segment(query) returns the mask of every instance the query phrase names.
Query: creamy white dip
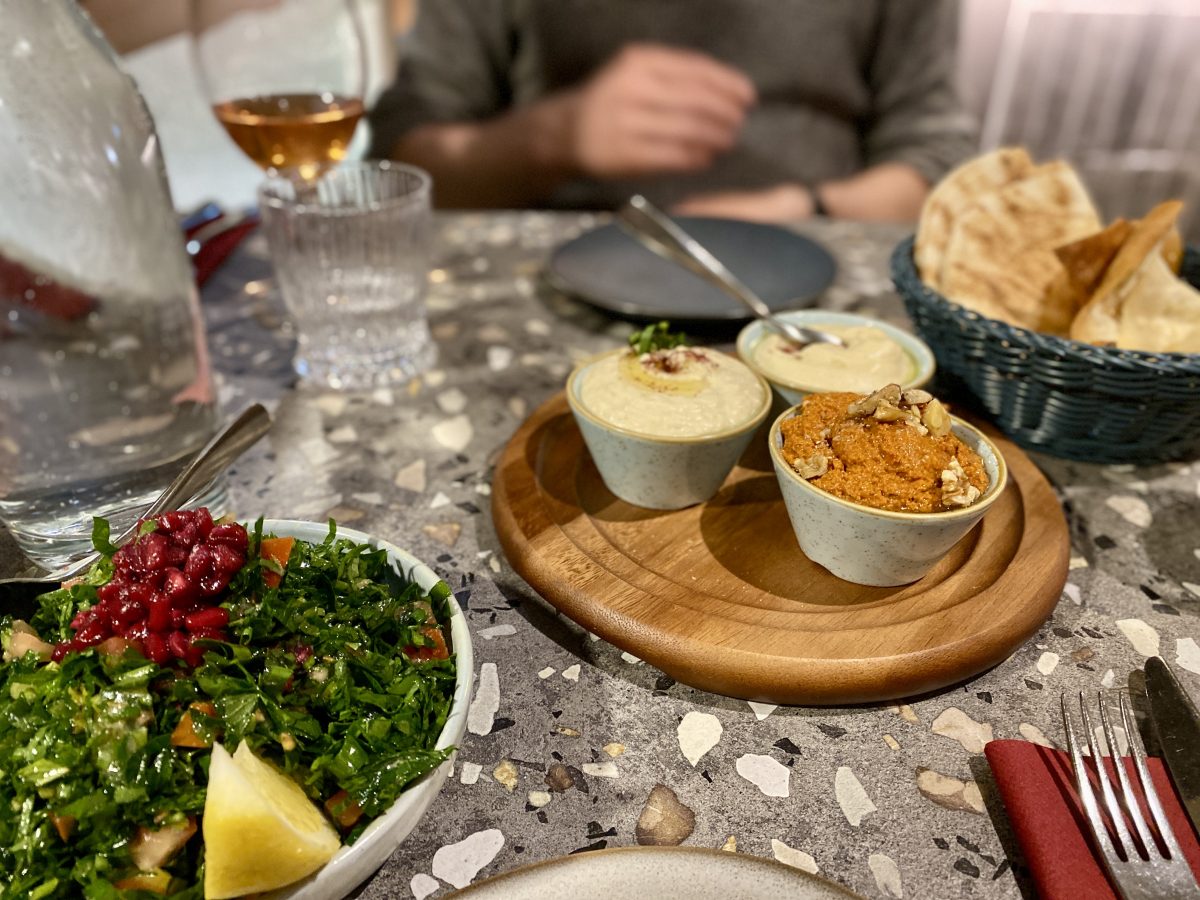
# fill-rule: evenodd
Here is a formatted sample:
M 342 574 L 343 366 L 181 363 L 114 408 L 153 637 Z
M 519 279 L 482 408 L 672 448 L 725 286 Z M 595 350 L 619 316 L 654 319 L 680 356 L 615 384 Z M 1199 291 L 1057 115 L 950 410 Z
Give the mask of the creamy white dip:
M 843 338 L 847 346 L 841 348 L 828 344 L 811 344 L 799 349 L 776 334 L 767 334 L 752 348 L 752 357 L 755 365 L 766 378 L 787 385 L 814 391 L 846 391 L 869 393 L 881 384 L 894 383 L 905 385 L 917 374 L 916 362 L 903 347 L 880 329 L 869 326 L 847 326 L 816 324 L 819 328 Z
M 659 437 L 699 437 L 738 428 L 750 421 L 764 408 L 764 388 L 751 370 L 738 360 L 709 349 L 683 347 L 639 357 L 630 352 L 609 355 L 588 366 L 581 376 L 579 398 L 583 406 L 597 418 L 609 424 L 632 431 Z

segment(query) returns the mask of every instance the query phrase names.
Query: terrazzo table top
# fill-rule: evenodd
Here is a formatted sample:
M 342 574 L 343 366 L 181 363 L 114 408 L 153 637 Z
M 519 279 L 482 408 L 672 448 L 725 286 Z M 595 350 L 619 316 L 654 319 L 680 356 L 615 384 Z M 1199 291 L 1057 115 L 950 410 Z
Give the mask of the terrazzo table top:
M 1154 652 L 1177 664 L 1188 688 L 1200 693 L 1200 465 L 1093 466 L 1034 456 L 1064 502 L 1073 538 L 1069 580 L 1052 618 L 1004 664 L 964 684 L 902 704 L 837 709 L 779 708 L 694 691 L 564 620 L 511 571 L 499 549 L 489 513 L 491 469 L 501 449 L 528 412 L 560 389 L 574 359 L 621 343 L 631 327 L 540 287 L 539 268 L 553 246 L 597 222 L 581 214 L 504 213 L 442 215 L 428 307 L 440 357 L 437 368 L 405 387 L 349 396 L 297 388 L 289 365 L 293 346 L 278 298 L 261 281 L 271 275 L 261 235 L 249 241 L 204 289 L 204 308 L 225 412 L 259 400 L 274 410 L 275 429 L 231 471 L 231 498 L 237 514 L 335 520 L 395 541 L 429 563 L 453 588 L 474 634 L 478 686 L 454 774 L 433 810 L 359 894 L 363 898 L 441 897 L 475 880 L 525 864 L 583 850 L 657 842 L 721 848 L 773 858 L 831 878 L 868 897 L 1016 897 L 1033 893 L 981 750 L 992 737 L 1060 743 L 1059 693 L 1122 684 Z M 888 253 L 905 232 L 895 227 L 816 222 L 801 229 L 826 244 L 839 260 L 839 275 L 820 305 L 871 314 L 904 326 L 907 321 L 887 275 Z M 16 568 L 11 549 L 0 557 L 0 569 Z

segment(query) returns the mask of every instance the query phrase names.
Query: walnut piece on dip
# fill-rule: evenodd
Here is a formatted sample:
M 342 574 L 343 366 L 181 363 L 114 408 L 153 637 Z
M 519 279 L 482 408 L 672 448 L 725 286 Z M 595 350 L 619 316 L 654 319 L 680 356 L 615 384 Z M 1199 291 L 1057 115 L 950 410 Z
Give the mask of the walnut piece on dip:
M 902 390 L 898 384 L 890 384 L 870 394 L 830 393 L 808 395 L 801 405 L 799 414 L 782 423 L 783 456 L 803 479 L 839 498 L 873 508 L 898 512 L 936 513 L 965 508 L 976 502 L 988 488 L 988 477 L 981 457 L 952 433 L 950 416 L 943 404 L 923 389 Z

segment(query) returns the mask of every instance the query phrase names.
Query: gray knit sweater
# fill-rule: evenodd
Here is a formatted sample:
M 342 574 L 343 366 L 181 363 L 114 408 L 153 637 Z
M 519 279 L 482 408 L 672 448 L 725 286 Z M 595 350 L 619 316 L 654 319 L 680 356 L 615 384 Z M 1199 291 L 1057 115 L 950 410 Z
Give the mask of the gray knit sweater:
M 640 181 L 604 182 L 585 180 L 565 185 L 548 201 L 551 206 L 612 207 L 636 189 L 665 205 L 700 191 L 764 187 L 787 181 L 809 183 L 845 176 L 872 164 L 893 160 L 913 165 L 931 184 L 974 149 L 972 125 L 957 101 L 953 86 L 956 8 L 952 0 L 422 0 L 418 20 L 395 81 L 372 110 L 373 156 L 385 156 L 401 134 L 424 123 L 481 120 L 584 80 L 629 41 L 648 41 L 698 49 L 743 70 L 756 84 L 760 100 L 748 118 L 737 146 L 705 173 Z

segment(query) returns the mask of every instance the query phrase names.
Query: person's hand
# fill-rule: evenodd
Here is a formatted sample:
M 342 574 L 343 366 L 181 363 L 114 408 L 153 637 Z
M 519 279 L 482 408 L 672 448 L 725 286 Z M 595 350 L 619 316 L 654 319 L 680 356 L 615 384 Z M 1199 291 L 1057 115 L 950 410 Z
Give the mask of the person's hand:
M 594 177 L 611 178 L 697 171 L 707 168 L 717 155 L 730 149 L 737 139 L 747 111 L 757 98 L 753 84 L 744 74 L 701 53 L 654 45 L 629 45 L 570 96 L 571 146 L 576 167 Z
M 797 221 L 809 218 L 814 214 L 814 204 L 812 195 L 808 188 L 798 184 L 781 184 L 766 189 L 743 192 L 727 192 L 699 195 L 689 198 L 674 207 L 672 212 L 683 215 L 706 216 L 764 222 L 780 222 Z

